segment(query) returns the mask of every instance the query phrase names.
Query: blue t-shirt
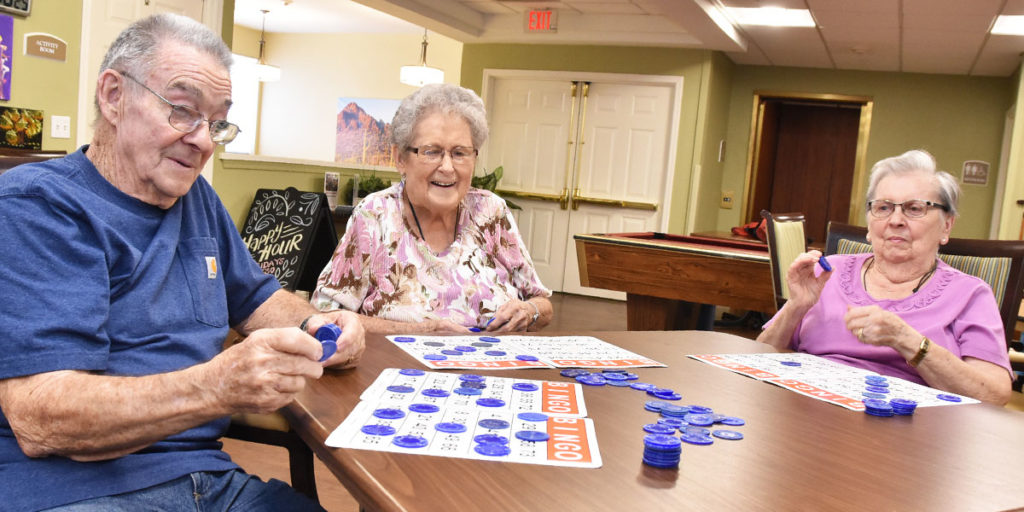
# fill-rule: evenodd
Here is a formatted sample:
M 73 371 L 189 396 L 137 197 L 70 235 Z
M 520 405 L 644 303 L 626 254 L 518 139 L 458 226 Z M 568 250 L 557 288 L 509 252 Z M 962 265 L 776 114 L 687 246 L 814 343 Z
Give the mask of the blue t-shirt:
M 5 260 L 0 267 L 0 379 L 64 370 L 79 370 L 118 376 L 146 375 L 180 370 L 211 359 L 220 351 L 229 327 L 245 320 L 280 287 L 275 279 L 261 271 L 237 233 L 234 224 L 210 185 L 201 176 L 186 195 L 165 211 L 124 194 L 102 177 L 85 155 L 88 145 L 65 158 L 20 166 L 0 176 L 0 232 Z M 0 415 L 0 508 L 15 510 L 37 509 L 145 488 L 196 471 L 216 471 L 236 468 L 218 442 L 228 423 L 227 417 L 181 432 L 135 453 L 111 461 L 81 463 L 63 457 L 27 458 L 18 446 L 5 416 Z

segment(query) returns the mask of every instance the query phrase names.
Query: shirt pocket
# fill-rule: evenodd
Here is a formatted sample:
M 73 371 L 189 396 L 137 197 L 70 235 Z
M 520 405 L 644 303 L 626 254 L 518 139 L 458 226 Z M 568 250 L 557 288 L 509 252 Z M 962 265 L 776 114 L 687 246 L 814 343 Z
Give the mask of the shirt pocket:
M 228 313 L 226 292 L 217 241 L 210 237 L 184 239 L 177 249 L 192 300 L 196 321 L 215 327 L 225 327 L 228 323 Z

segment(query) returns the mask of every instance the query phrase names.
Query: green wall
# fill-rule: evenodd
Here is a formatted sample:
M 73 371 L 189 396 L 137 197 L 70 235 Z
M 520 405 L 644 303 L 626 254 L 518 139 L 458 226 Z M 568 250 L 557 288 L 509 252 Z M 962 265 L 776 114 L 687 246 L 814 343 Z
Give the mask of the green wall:
M 76 149 L 75 145 L 79 72 L 81 47 L 82 5 L 80 1 L 38 1 L 32 2 L 31 13 L 28 17 L 14 16 L 14 40 L 4 44 L 13 45 L 11 101 L 0 102 L 0 106 L 26 108 L 42 110 L 44 114 L 42 149 L 72 152 Z M 67 42 L 66 61 L 60 61 L 24 55 L 24 34 L 33 32 L 43 32 L 57 37 Z M 52 115 L 71 116 L 71 137 L 67 139 L 51 139 L 51 119 Z
M 669 224 L 669 232 L 682 233 L 686 224 L 691 181 L 691 171 L 701 148 L 697 147 L 698 119 L 702 109 L 701 92 L 703 77 L 712 58 L 712 51 L 642 47 L 521 45 L 523 44 L 466 44 L 463 48 L 461 85 L 482 92 L 483 69 L 549 70 L 683 76 L 682 104 Z
M 720 194 L 723 188 L 724 158 L 719 162 L 719 147 L 727 138 L 732 84 L 735 65 L 721 53 L 715 53 L 707 63 L 702 86 L 702 103 L 707 105 L 707 115 L 703 117 L 702 129 L 697 131 L 699 154 L 697 159 L 700 163 L 699 183 L 693 197 L 695 222 L 689 231 L 711 231 L 718 230 L 717 224 Z M 739 198 L 739 194 L 734 194 L 734 201 Z M 733 209 L 739 208 L 735 203 Z
M 745 177 L 754 91 L 845 94 L 872 97 L 874 102 L 865 166 L 867 171 L 875 161 L 916 148 L 928 150 L 935 156 L 940 168 L 960 179 L 965 160 L 982 160 L 990 163 L 990 178 L 987 186 L 963 184 L 960 204 L 961 216 L 954 228 L 955 237 L 988 238 L 1005 117 L 1013 101 L 1012 78 L 974 77 L 901 73 L 838 71 L 779 67 L 737 66 L 733 72 L 731 105 L 729 111 L 728 140 L 722 187 L 737 190 L 736 209 L 719 211 L 718 230 L 742 224 L 743 204 L 739 197 L 746 192 Z M 849 219 L 854 223 L 863 224 L 863 219 Z
M 316 162 L 243 155 L 225 154 L 215 157 L 217 167 L 214 173 L 213 186 L 238 227 L 242 227 L 256 190 L 263 188 L 272 189 L 282 189 L 293 187 L 303 191 L 323 191 L 325 172 L 337 172 L 341 175 L 339 196 L 341 196 L 347 182 L 355 173 L 364 176 L 376 175 L 393 182 L 399 179 L 397 172 L 363 170 L 341 167 L 329 162 L 320 163 Z M 338 204 L 349 204 L 344 198 L 339 197 Z

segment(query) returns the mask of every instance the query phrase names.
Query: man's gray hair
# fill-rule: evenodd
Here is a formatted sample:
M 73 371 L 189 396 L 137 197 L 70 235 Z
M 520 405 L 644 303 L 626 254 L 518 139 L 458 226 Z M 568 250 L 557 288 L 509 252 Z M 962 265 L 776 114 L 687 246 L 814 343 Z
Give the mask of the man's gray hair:
M 910 150 L 901 155 L 882 159 L 873 166 L 870 175 L 866 201 L 874 201 L 878 183 L 885 177 L 905 175 L 915 172 L 922 172 L 930 174 L 934 183 L 939 202 L 949 206 L 949 212 L 944 212 L 947 216 L 956 217 L 958 213 L 958 201 L 960 193 L 960 188 L 955 178 L 948 173 L 937 169 L 936 159 L 929 152 L 922 150 Z
M 175 43 L 192 47 L 217 59 L 226 69 L 230 69 L 232 62 L 232 52 L 219 36 L 207 27 L 189 17 L 168 13 L 160 13 L 135 21 L 120 33 L 110 46 L 99 69 L 100 74 L 108 68 L 126 72 L 142 82 L 146 81 L 156 61 L 156 55 L 163 43 Z
M 398 147 L 399 152 L 409 147 L 416 125 L 424 116 L 438 112 L 458 115 L 464 118 L 469 124 L 473 146 L 479 149 L 487 139 L 489 133 L 483 100 L 473 91 L 453 84 L 429 84 L 403 99 L 392 120 L 391 143 Z

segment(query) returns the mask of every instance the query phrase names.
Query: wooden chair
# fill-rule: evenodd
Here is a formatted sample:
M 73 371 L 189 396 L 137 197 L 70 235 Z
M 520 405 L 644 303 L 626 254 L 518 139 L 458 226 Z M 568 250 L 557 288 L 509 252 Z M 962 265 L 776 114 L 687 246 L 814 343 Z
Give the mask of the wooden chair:
M 236 414 L 232 416 L 230 425 L 225 436 L 233 439 L 282 447 L 288 450 L 291 486 L 314 501 L 319 502 L 316 486 L 314 467 L 314 456 L 311 449 L 290 426 L 286 419 L 278 412 L 266 414 Z M 229 346 L 242 338 L 232 330 L 224 346 Z
M 1014 333 L 1024 291 L 1024 241 L 1014 240 L 997 240 L 950 238 L 948 243 L 939 247 L 939 258 L 951 266 L 963 272 L 984 279 L 993 290 L 1003 323 L 1012 365 L 1015 371 L 1024 371 L 1024 353 L 1019 352 L 1024 346 L 1015 338 Z M 829 222 L 826 240 L 826 254 L 846 254 L 872 251 L 866 240 L 867 228 L 834 222 Z
M 793 213 L 773 214 L 766 210 L 762 210 L 760 214 L 766 221 L 766 230 L 772 281 L 777 307 L 780 308 L 789 299 L 789 290 L 786 281 L 787 270 L 798 255 L 806 251 L 805 222 L 803 213 Z

